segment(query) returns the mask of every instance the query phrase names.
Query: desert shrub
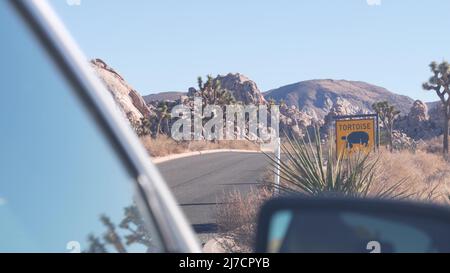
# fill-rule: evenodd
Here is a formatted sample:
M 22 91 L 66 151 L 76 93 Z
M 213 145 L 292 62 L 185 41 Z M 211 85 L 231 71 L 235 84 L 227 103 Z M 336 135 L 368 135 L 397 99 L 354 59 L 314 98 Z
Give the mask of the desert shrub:
M 418 146 L 420 142 L 415 140 L 411 138 L 406 134 L 402 132 L 398 131 L 393 131 L 392 136 L 392 140 L 393 150 L 401 151 L 405 150 L 414 153 L 417 151 Z
M 323 145 L 320 136 L 319 131 L 315 130 L 314 140 L 308 137 L 306 141 L 302 139 L 288 137 L 287 142 L 282 145 L 282 149 L 284 158 L 279 163 L 273 156 L 269 156 L 273 166 L 280 169 L 283 184 L 279 186 L 280 191 L 287 193 L 300 193 L 313 196 L 336 194 L 350 196 L 364 197 L 370 194 L 382 198 L 400 198 L 406 194 L 398 190 L 403 182 L 401 179 L 388 187 L 381 188 L 376 191 L 373 190 L 373 185 L 376 175 L 376 171 L 379 161 L 379 157 L 369 154 L 358 152 L 350 156 L 343 156 L 343 153 L 336 154 L 333 141 L 328 141 L 326 154 L 323 150 Z
M 450 204 L 450 197 L 448 187 L 450 183 L 450 166 L 446 160 L 441 157 L 441 151 L 433 154 L 421 149 L 413 153 L 407 150 L 395 151 L 391 153 L 387 148 L 381 148 L 378 152 L 368 156 L 360 155 L 351 163 L 339 163 L 334 154 L 328 150 L 331 155 L 319 157 L 321 147 L 318 142 L 305 143 L 300 140 L 296 143 L 291 139 L 292 144 L 286 143 L 284 163 L 290 164 L 284 172 L 290 174 L 282 179 L 282 193 L 299 192 L 311 195 L 320 195 L 332 192 L 339 192 L 347 195 L 363 197 L 375 197 L 408 199 L 414 201 Z M 273 172 L 269 168 L 264 174 L 259 187 L 248 194 L 234 192 L 226 195 L 222 201 L 224 205 L 219 206 L 217 210 L 217 222 L 220 234 L 222 248 L 229 252 L 251 252 L 255 233 L 256 218 L 261 205 L 273 196 Z M 334 149 L 334 145 L 330 145 L 329 149 Z
M 438 154 L 442 156 L 442 148 L 443 138 L 441 135 L 440 137 L 436 137 L 425 141 L 421 141 L 421 142 L 418 146 L 418 150 L 424 151 L 428 153 L 437 154 Z
M 252 142 L 244 140 L 240 141 L 230 141 L 223 140 L 219 141 L 193 141 L 189 142 L 188 149 L 190 151 L 199 151 L 208 150 L 221 149 L 242 150 L 259 150 L 259 146 L 256 144 Z
M 225 251 L 230 252 L 240 252 L 249 253 L 253 252 L 257 217 L 259 210 L 262 204 L 273 196 L 272 191 L 262 187 L 252 189 L 249 193 L 243 193 L 236 191 L 225 194 L 223 200 L 220 200 L 219 204 L 216 209 L 218 230 L 221 238 L 225 238 L 227 240 L 222 240 L 220 244 Z
M 169 137 L 164 135 L 160 135 L 154 139 L 148 135 L 140 138 L 144 146 L 148 152 L 152 157 L 160 157 L 169 155 L 195 151 L 200 151 L 220 149 L 241 150 L 259 150 L 259 146 L 256 144 L 249 141 L 218 141 L 214 142 L 208 141 L 176 141 Z
M 447 203 L 447 189 L 450 182 L 450 167 L 445 159 L 442 159 L 441 152 L 434 154 L 421 150 L 417 150 L 415 154 L 408 151 L 398 151 L 391 153 L 384 149 L 379 152 L 379 164 L 375 172 L 377 173 L 373 183 L 373 190 L 375 191 L 384 188 L 390 187 L 398 180 L 404 179 L 404 183 L 395 190 L 407 193 L 407 198 L 416 201 L 422 201 L 442 203 Z
M 148 135 L 140 138 L 142 143 L 148 152 L 152 157 L 157 157 L 166 156 L 171 154 L 175 154 L 182 153 L 188 150 L 188 145 L 185 143 L 180 142 L 180 144 L 171 138 L 166 136 L 161 135 L 156 138 L 152 138 L 152 137 Z

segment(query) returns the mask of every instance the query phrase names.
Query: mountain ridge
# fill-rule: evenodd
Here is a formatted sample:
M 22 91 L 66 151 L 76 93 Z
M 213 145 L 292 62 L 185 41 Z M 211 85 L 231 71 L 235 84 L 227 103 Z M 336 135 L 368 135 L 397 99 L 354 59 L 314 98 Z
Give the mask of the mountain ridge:
M 408 113 L 415 100 L 405 95 L 400 95 L 389 90 L 383 87 L 360 81 L 325 79 L 315 79 L 311 80 L 302 81 L 270 90 L 264 93 L 266 99 L 274 99 L 277 101 L 283 100 L 289 105 L 293 105 L 307 112 L 316 112 L 319 118 L 323 118 L 332 107 L 339 99 L 348 101 L 354 108 L 354 114 L 372 112 L 371 106 L 374 102 L 386 100 L 395 106 L 404 114 Z
M 280 128 L 285 131 L 297 136 L 302 136 L 312 124 L 316 124 L 322 127 L 330 126 L 329 121 L 333 120 L 333 116 L 373 113 L 372 104 L 381 101 L 388 101 L 403 113 L 398 122 L 398 131 L 404 132 L 415 139 L 424 139 L 436 136 L 442 133 L 441 122 L 442 117 L 438 102 L 426 103 L 392 92 L 385 88 L 360 81 L 337 80 L 329 79 L 310 80 L 298 82 L 262 93 L 255 82 L 239 73 L 230 73 L 226 75 L 218 75 L 215 79 L 220 80 L 223 87 L 230 91 L 238 102 L 257 105 L 271 104 L 273 98 L 280 106 Z M 186 92 L 164 92 L 143 97 L 139 92 L 132 88 L 120 74 L 100 59 L 91 60 L 91 65 L 103 81 L 119 107 L 135 128 L 144 119 L 152 119 L 153 126 L 162 102 L 168 106 L 168 110 L 178 104 L 189 104 L 197 90 L 192 87 Z M 170 122 L 167 123 L 165 132 L 169 132 Z
M 263 92 L 258 89 L 256 93 L 260 92 L 267 100 L 274 99 L 278 102 L 284 100 L 288 106 L 295 106 L 299 109 L 310 113 L 315 112 L 318 119 L 323 119 L 335 103 L 340 99 L 347 100 L 354 106 L 356 114 L 370 112 L 372 111 L 371 107 L 374 102 L 386 100 L 398 108 L 404 115 L 408 113 L 415 100 L 411 97 L 393 92 L 383 87 L 362 81 L 339 79 L 341 80 L 329 79 L 311 79 L 289 84 Z M 183 96 L 188 94 L 188 92 L 161 92 L 147 95 L 143 97 L 147 102 L 158 100 L 176 100 Z M 435 106 L 437 102 L 431 102 L 427 105 Z

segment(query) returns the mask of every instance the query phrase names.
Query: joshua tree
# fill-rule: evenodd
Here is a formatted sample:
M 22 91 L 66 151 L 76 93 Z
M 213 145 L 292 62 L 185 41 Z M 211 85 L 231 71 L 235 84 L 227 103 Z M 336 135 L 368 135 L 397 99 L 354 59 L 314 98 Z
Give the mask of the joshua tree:
M 271 106 L 278 104 L 277 103 L 275 99 L 274 98 L 270 98 L 268 101 L 268 104 Z
M 396 110 L 394 106 L 390 105 L 387 101 L 382 101 L 384 102 L 378 102 L 373 104 L 372 107 L 374 111 L 378 114 L 381 121 L 382 122 L 388 136 L 389 142 L 389 146 L 391 153 L 393 150 L 393 134 L 394 122 L 399 115 L 401 111 Z
M 152 252 L 155 248 L 155 246 L 152 242 L 152 237 L 147 229 L 144 221 L 135 205 L 124 208 L 124 216 L 117 228 L 108 216 L 104 215 L 100 216 L 100 220 L 107 230 L 102 237 L 98 237 L 93 234 L 88 235 L 88 243 L 89 245 L 85 252 L 92 253 L 106 253 L 110 251 L 122 253 L 127 252 L 127 247 L 134 245 L 144 246 L 148 252 Z
M 203 83 L 203 80 L 200 76 L 198 79 L 198 84 L 200 96 L 201 96 L 205 105 L 225 105 L 235 103 L 235 100 L 232 94 L 226 89 L 222 88 L 220 80 L 214 78 L 210 75 L 207 76 L 207 81 Z
M 124 236 L 126 245 L 129 246 L 133 244 L 139 244 L 145 246 L 149 251 L 155 246 L 152 242 L 152 238 L 146 227 L 146 225 L 138 210 L 137 206 L 131 206 L 124 209 L 125 218 L 121 222 L 119 226 L 120 228 L 129 232 L 129 235 Z
M 156 137 L 161 133 L 161 125 L 164 121 L 166 124 L 167 129 L 169 125 L 169 121 L 171 118 L 171 114 L 169 110 L 169 107 L 166 102 L 161 102 L 163 103 L 160 103 L 157 109 L 157 126 L 155 134 L 155 138 Z
M 103 214 L 100 218 L 101 221 L 107 229 L 107 231 L 104 235 L 103 238 L 107 243 L 111 245 L 115 248 L 117 252 L 121 253 L 125 253 L 127 252 L 125 246 L 123 245 L 121 237 L 118 234 L 115 226 L 110 219 L 110 218 Z
M 89 253 L 106 253 L 108 252 L 105 245 L 101 240 L 101 239 L 92 234 L 88 236 L 88 239 L 89 247 L 86 252 Z
M 444 117 L 444 127 L 443 148 L 443 152 L 445 157 L 447 157 L 449 151 L 448 136 L 449 129 L 450 111 L 450 66 L 448 62 L 444 61 L 440 65 L 435 62 L 430 63 L 430 68 L 433 75 L 429 80 L 429 81 L 423 84 L 423 89 L 429 91 L 434 90 L 439 97 L 441 101 L 442 105 L 442 113 Z
M 142 117 L 139 122 L 135 123 L 132 124 L 132 125 L 136 132 L 139 137 L 146 136 L 151 134 L 151 122 L 149 118 Z

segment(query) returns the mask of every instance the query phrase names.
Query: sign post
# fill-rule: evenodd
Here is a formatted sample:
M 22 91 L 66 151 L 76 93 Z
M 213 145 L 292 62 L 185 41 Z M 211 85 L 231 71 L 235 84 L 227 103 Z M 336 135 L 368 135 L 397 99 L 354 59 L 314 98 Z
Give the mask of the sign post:
M 339 116 L 335 118 L 335 125 L 336 143 L 337 155 L 347 156 L 357 152 L 362 152 L 367 154 L 379 148 L 379 132 L 378 115 L 374 114 L 375 115 L 369 115 Z

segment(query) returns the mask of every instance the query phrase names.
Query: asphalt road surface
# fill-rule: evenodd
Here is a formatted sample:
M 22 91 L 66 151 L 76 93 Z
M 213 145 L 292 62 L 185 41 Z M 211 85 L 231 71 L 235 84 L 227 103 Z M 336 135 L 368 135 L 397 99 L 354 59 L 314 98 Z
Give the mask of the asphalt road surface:
M 237 190 L 243 193 L 247 192 L 258 183 L 270 164 L 266 156 L 261 153 L 243 153 L 226 152 L 220 153 L 207 154 L 172 160 L 158 164 L 157 166 L 164 177 L 180 205 L 197 232 L 198 233 L 214 233 L 216 229 L 215 212 L 217 207 L 222 201 L 224 194 L 231 191 Z

